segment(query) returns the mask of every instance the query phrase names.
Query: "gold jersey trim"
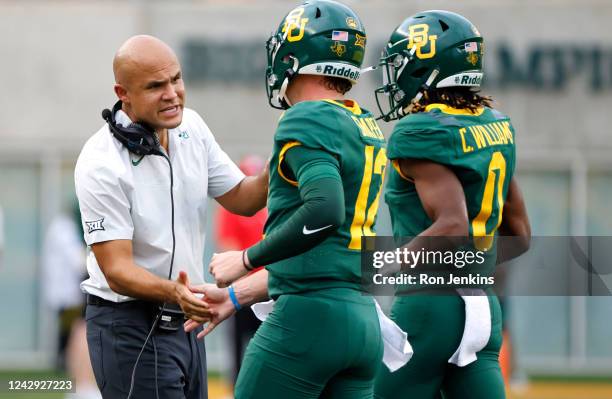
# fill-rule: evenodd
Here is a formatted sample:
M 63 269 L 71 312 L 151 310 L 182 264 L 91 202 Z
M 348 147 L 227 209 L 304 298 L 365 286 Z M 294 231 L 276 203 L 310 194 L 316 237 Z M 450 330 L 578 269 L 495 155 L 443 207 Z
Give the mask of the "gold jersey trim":
M 438 109 L 447 114 L 456 115 L 479 116 L 484 112 L 484 107 L 478 108 L 474 113 L 468 109 L 460 109 L 454 108 L 444 104 L 438 103 L 434 103 L 426 106 L 425 111 L 428 112 L 434 109 Z
M 414 180 L 413 179 L 409 177 L 404 175 L 401 170 L 399 163 L 399 160 L 395 159 L 391 161 L 391 163 L 394 169 L 395 169 L 402 179 L 412 182 L 414 182 Z
M 324 99 L 323 101 L 336 105 L 348 110 L 354 114 L 355 115 L 361 115 L 362 111 L 360 107 L 356 101 L 352 100 L 343 100 L 343 101 L 328 99 Z
M 297 141 L 292 141 L 285 144 L 284 145 L 281 150 L 279 154 L 277 170 L 280 176 L 285 180 L 292 185 L 296 187 L 298 186 L 298 182 L 294 180 L 289 179 L 283 172 L 281 166 L 285 156 L 286 152 L 290 149 L 294 147 L 302 145 L 303 144 Z

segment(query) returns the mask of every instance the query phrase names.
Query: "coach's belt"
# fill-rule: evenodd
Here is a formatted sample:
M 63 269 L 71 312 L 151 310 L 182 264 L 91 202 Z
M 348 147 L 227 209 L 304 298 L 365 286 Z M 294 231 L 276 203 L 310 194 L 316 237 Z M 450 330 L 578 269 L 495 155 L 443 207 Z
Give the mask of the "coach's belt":
M 115 302 L 104 299 L 94 295 L 89 294 L 87 297 L 87 305 L 102 306 L 128 309 L 130 308 L 135 309 L 144 310 L 151 314 L 152 319 L 159 316 L 159 318 L 157 326 L 158 330 L 169 331 L 175 331 L 182 327 L 184 320 L 184 315 L 178 304 L 166 303 L 163 312 L 162 311 L 160 303 L 141 300 L 133 300 L 121 302 Z
M 110 301 L 94 295 L 88 294 L 87 297 L 87 305 L 104 306 L 114 307 L 133 306 L 154 306 L 158 305 L 151 302 L 140 300 L 133 300 L 121 302 L 116 302 Z

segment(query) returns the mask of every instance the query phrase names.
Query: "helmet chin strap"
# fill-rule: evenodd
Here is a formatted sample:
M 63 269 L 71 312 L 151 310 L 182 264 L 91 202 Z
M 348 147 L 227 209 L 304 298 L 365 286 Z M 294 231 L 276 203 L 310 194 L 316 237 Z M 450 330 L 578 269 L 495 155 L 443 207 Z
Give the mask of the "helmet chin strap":
M 406 115 L 406 109 L 414 102 L 418 102 L 423 96 L 424 91 L 425 91 L 430 88 L 431 85 L 436 78 L 439 73 L 439 69 L 434 69 L 428 78 L 426 82 L 422 85 L 420 90 L 419 90 L 415 96 L 406 106 L 401 109 L 402 113 L 402 115 Z
M 439 73 L 439 69 L 434 69 L 423 86 L 421 88 L 414 98 L 410 101 L 418 101 L 422 98 L 423 94 L 423 92 L 430 88 L 431 85 Z
M 299 67 L 299 61 L 295 56 L 290 56 L 293 61 L 293 65 L 291 69 L 292 73 L 291 71 L 288 75 L 289 70 L 285 72 L 285 77 L 281 86 L 279 90 L 278 99 L 281 105 L 283 101 L 290 106 L 292 106 L 291 102 L 286 96 L 286 92 L 290 79 L 296 75 Z
M 279 91 L 278 97 L 278 101 L 282 104 L 283 100 L 290 108 L 292 106 L 291 102 L 285 94 L 286 94 L 286 90 L 289 82 L 289 78 L 287 77 L 286 77 L 283 82 Z

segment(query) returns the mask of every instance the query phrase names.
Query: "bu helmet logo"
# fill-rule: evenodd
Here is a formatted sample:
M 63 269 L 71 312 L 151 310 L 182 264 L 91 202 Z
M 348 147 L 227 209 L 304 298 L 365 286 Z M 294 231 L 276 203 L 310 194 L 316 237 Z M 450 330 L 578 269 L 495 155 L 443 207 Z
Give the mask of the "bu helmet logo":
M 410 51 L 414 47 L 416 47 L 416 56 L 420 59 L 428 59 L 434 57 L 436 53 L 436 45 L 437 35 L 429 35 L 429 25 L 425 24 L 418 24 L 416 25 L 409 26 L 409 42 L 407 47 Z M 429 51 L 425 53 L 422 49 L 429 46 Z
M 284 23 L 282 30 L 286 37 L 288 42 L 292 42 L 299 41 L 303 38 L 306 25 L 309 19 L 307 18 L 301 18 L 304 12 L 304 7 L 298 7 L 290 12 L 287 16 Z

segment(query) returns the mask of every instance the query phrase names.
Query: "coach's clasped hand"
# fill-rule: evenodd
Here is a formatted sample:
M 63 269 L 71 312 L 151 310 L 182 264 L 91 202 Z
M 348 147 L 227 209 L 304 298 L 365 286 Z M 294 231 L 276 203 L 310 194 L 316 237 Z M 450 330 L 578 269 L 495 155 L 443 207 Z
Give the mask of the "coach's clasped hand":
M 194 287 L 190 287 L 187 273 L 181 271 L 174 285 L 174 300 L 181 308 L 185 315 L 185 318 L 201 323 L 207 322 L 212 319 L 213 315 L 209 305 L 194 295 L 195 291 L 191 292 Z

